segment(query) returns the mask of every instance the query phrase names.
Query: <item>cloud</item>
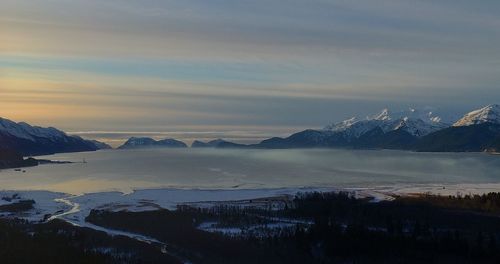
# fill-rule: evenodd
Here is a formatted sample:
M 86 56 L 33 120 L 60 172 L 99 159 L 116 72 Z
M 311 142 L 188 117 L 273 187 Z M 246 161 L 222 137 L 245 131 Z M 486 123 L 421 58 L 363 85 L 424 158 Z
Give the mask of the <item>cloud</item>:
M 426 53 L 460 56 L 471 56 L 470 52 L 481 52 L 485 49 L 470 50 L 471 47 L 494 48 L 494 43 L 483 41 L 484 35 L 489 34 L 491 40 L 498 41 L 500 19 L 488 9 L 471 8 L 480 5 L 461 1 L 453 4 L 446 1 L 381 1 L 375 4 L 371 1 L 284 1 L 270 0 L 262 1 L 128 1 L 69 1 L 65 0 L 37 1 L 21 4 L 17 1 L 5 0 L 2 21 L 6 41 L 4 45 L 13 52 L 42 52 L 54 54 L 78 54 L 94 56 L 141 56 L 166 58 L 238 60 L 251 59 L 306 59 L 333 58 L 339 54 L 384 54 L 422 56 Z M 32 40 L 32 45 L 13 45 Z M 498 6 L 497 2 L 489 2 L 489 6 Z
M 364 115 L 385 106 L 434 105 L 449 111 L 465 111 L 476 106 L 500 101 L 500 18 L 498 1 L 431 0 L 338 0 L 334 1 L 262 0 L 245 1 L 159 0 L 37 0 L 31 1 L 3 0 L 0 12 L 0 115 L 58 126 L 72 130 L 112 130 L 116 127 L 127 132 L 130 128 L 175 129 L 192 125 L 209 128 L 215 126 L 248 127 L 316 127 L 354 115 Z

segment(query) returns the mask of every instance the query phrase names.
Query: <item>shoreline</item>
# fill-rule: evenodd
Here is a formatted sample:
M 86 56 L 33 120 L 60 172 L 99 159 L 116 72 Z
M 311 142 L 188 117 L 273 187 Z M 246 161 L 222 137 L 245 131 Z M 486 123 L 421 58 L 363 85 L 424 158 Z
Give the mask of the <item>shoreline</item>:
M 172 210 L 183 206 L 206 209 L 219 206 L 281 210 L 292 204 L 294 196 L 299 193 L 322 192 L 348 192 L 358 199 L 372 199 L 368 202 L 390 201 L 402 196 L 414 196 L 426 194 L 433 194 L 445 196 L 452 194 L 479 194 L 500 191 L 500 183 L 494 184 L 463 184 L 445 185 L 441 184 L 411 185 L 404 186 L 400 185 L 357 188 L 335 188 L 331 187 L 313 188 L 246 189 L 213 189 L 209 190 L 160 188 L 152 189 L 134 189 L 131 193 L 117 192 L 100 192 L 75 195 L 45 191 L 0 191 L 0 205 L 31 199 L 35 201 L 34 208 L 28 211 L 17 213 L 10 213 L 0 212 L 0 218 L 20 218 L 33 223 L 47 223 L 53 220 L 60 220 L 77 227 L 103 232 L 110 236 L 122 236 L 145 243 L 159 245 L 162 251 L 166 248 L 167 244 L 147 235 L 103 226 L 87 221 L 92 209 L 114 213 L 121 212 L 138 213 L 165 209 Z M 226 230 L 207 227 L 206 231 L 217 232 L 222 232 Z M 278 227 L 284 226 L 281 219 Z
M 193 204 L 200 206 L 211 206 L 215 204 L 238 204 L 242 205 L 256 201 L 267 201 L 288 199 L 299 193 L 314 192 L 347 192 L 352 193 L 354 197 L 372 199 L 372 202 L 389 201 L 401 196 L 412 196 L 426 194 L 449 196 L 476 194 L 482 194 L 500 191 L 500 183 L 481 183 L 477 184 L 463 183 L 461 184 L 408 184 L 362 187 L 313 187 L 291 188 L 266 188 L 244 189 L 203 189 L 169 188 L 141 188 L 133 189 L 129 192 L 115 191 L 105 191 L 79 194 L 75 195 L 66 193 L 41 190 L 0 190 L 0 198 L 7 197 L 17 194 L 20 199 L 31 199 L 35 201 L 34 209 L 21 215 L 10 215 L 32 221 L 43 221 L 55 219 L 60 219 L 75 224 L 85 224 L 85 218 L 92 209 L 101 209 L 113 211 L 123 210 L 136 212 L 163 209 L 175 210 L 177 206 Z M 4 200 L 0 200 L 0 205 L 8 203 Z

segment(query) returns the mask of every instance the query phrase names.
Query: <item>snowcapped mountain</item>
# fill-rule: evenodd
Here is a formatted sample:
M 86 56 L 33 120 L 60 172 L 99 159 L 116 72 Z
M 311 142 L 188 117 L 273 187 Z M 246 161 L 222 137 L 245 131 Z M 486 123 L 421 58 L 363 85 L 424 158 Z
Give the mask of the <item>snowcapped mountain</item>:
M 53 127 L 45 128 L 40 127 L 36 126 L 32 126 L 24 122 L 17 123 L 13 121 L 4 118 L 0 118 L 0 133 L 8 134 L 15 137 L 20 138 L 26 139 L 32 141 L 36 141 L 36 138 L 44 138 L 52 140 L 64 139 L 67 135 L 63 132 Z
M 410 108 L 409 110 L 403 111 L 393 112 L 387 109 L 384 109 L 379 113 L 364 119 L 359 119 L 355 117 L 345 120 L 341 122 L 326 126 L 323 130 L 333 132 L 342 132 L 347 135 L 348 138 L 358 138 L 366 133 L 375 129 L 376 128 L 380 128 L 385 133 L 392 131 L 399 130 L 405 131 L 414 136 L 421 137 L 429 134 L 435 131 L 448 127 L 449 125 L 441 121 L 441 118 L 433 113 Z
M 267 148 L 332 148 L 383 149 L 397 149 L 438 152 L 489 151 L 500 151 L 500 105 L 491 105 L 472 112 L 466 115 L 452 126 L 447 125 L 440 117 L 431 112 L 412 109 L 393 113 L 386 108 L 379 113 L 364 119 L 352 118 L 328 126 L 321 130 L 314 130 L 310 129 L 295 133 L 285 138 L 271 138 L 263 141 L 256 147 Z
M 481 108 L 468 113 L 455 123 L 452 125 L 455 127 L 468 126 L 472 125 L 476 125 L 485 123 L 500 124 L 500 105 L 496 104 L 492 104 L 485 107 Z
M 4 118 L 0 118 L 0 148 L 13 150 L 23 155 L 40 155 L 61 152 L 94 151 L 99 149 L 95 143 L 76 136 L 71 136 L 62 131 L 52 127 L 45 128 L 37 126 L 32 126 L 24 122 L 17 123 L 13 121 Z

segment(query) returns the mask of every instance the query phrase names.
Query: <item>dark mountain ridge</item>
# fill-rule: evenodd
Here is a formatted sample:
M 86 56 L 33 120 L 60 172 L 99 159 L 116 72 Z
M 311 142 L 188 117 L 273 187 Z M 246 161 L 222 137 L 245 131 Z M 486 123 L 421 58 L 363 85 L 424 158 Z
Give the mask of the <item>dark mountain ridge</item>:
M 187 146 L 184 142 L 180 141 L 170 138 L 160 140 L 156 140 L 151 138 L 145 137 L 130 137 L 124 144 L 117 148 L 120 149 L 126 149 L 149 148 L 186 148 Z
M 106 144 L 96 141 L 86 140 L 80 137 L 68 135 L 62 131 L 52 127 L 44 128 L 45 127 L 32 126 L 24 122 L 17 123 L 7 119 L 0 118 L 0 148 L 4 149 L 8 149 L 16 152 L 23 156 L 47 155 L 56 153 L 69 152 L 94 151 L 106 146 Z

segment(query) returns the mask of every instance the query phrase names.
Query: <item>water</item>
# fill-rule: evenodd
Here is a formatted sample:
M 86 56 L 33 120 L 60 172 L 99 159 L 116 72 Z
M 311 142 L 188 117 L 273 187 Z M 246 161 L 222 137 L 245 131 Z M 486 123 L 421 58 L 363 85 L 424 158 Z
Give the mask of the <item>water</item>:
M 46 159 L 80 162 L 71 164 L 50 164 L 26 169 L 26 173 L 9 170 L 0 170 L 0 189 L 21 190 L 48 190 L 76 194 L 114 190 L 127 192 L 136 188 L 232 189 L 316 187 L 364 187 L 399 184 L 470 183 L 500 183 L 500 157 L 481 153 L 418 153 L 401 151 L 335 150 L 304 149 L 286 150 L 193 149 L 150 149 L 146 150 L 110 150 L 94 152 L 59 154 L 41 157 Z M 88 163 L 81 163 L 84 158 Z

